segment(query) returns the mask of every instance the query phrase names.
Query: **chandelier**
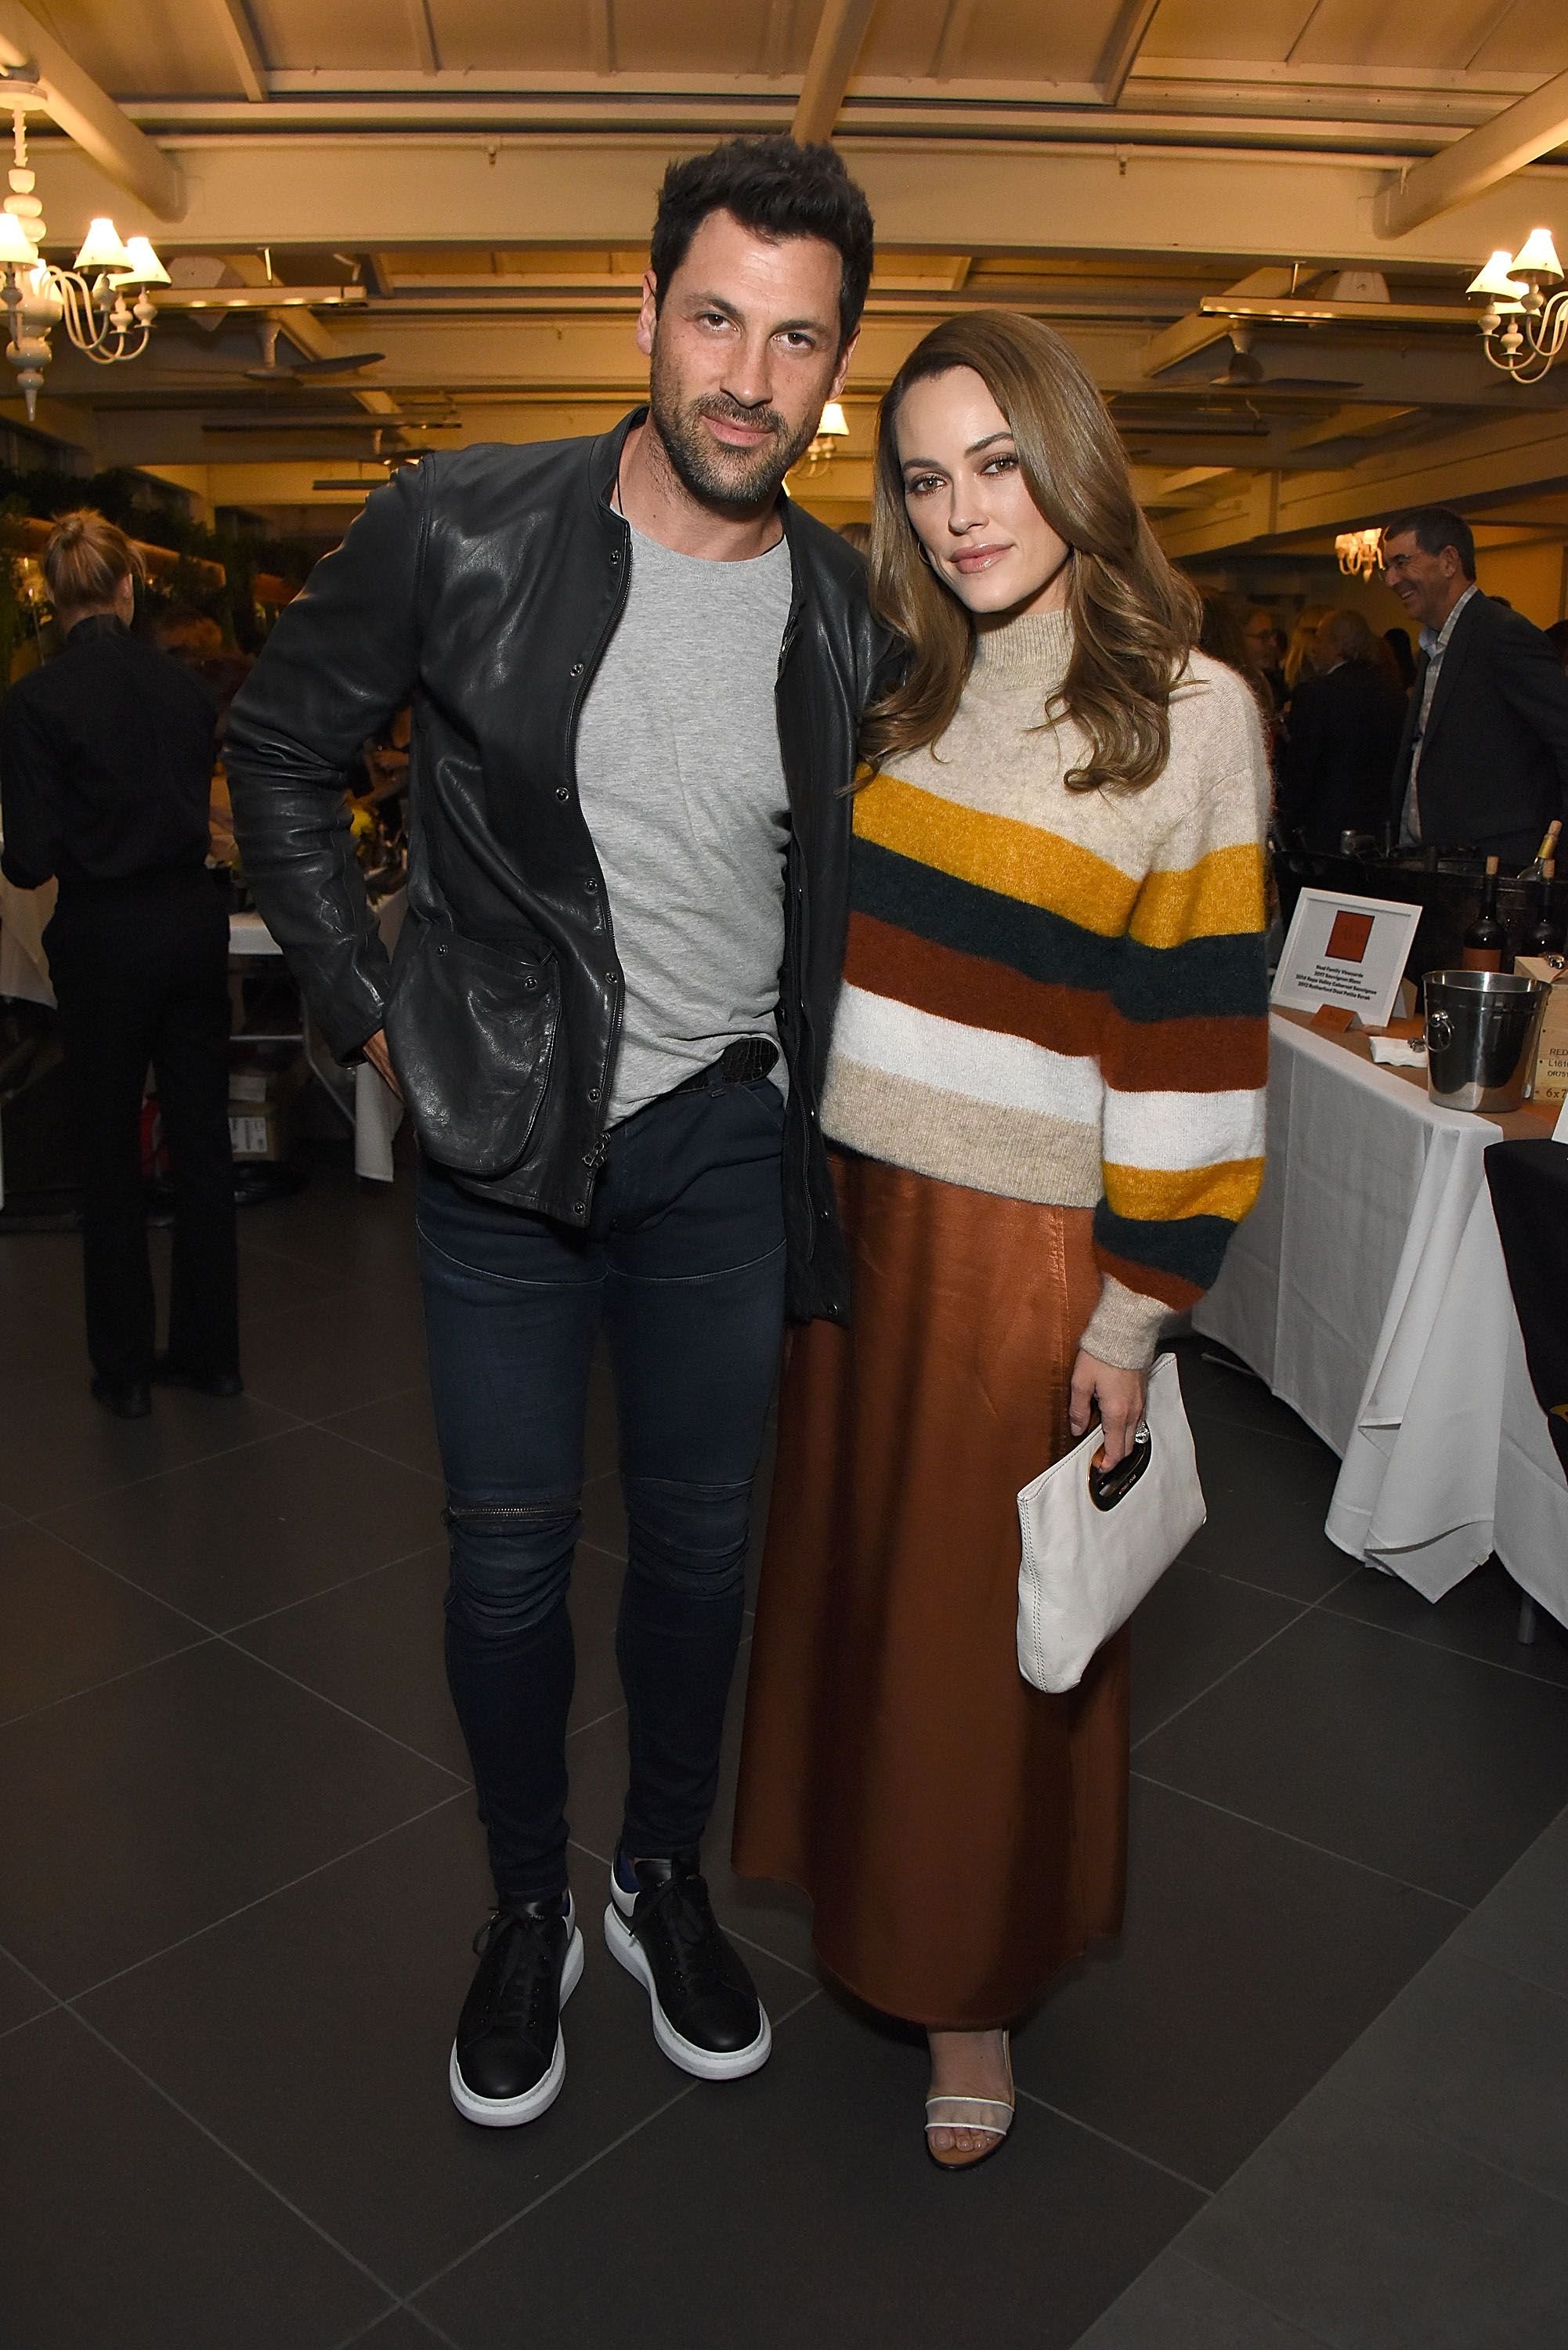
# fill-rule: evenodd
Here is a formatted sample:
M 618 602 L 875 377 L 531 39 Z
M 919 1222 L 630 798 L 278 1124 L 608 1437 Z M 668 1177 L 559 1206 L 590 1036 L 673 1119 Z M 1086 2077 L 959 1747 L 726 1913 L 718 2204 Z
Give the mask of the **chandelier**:
M 1383 532 L 1382 525 L 1366 527 L 1335 535 L 1334 548 L 1340 571 L 1351 577 L 1371 577 L 1381 566 Z
M 1541 381 L 1560 357 L 1568 339 L 1568 291 L 1562 285 L 1563 275 L 1551 232 L 1537 227 L 1512 258 L 1505 247 L 1493 252 L 1467 290 L 1488 297 L 1488 307 L 1480 321 L 1487 359 L 1520 384 Z M 1553 291 L 1546 291 L 1550 281 L 1557 281 Z
M 0 298 L 7 316 L 9 337 L 6 353 L 31 421 L 51 358 L 50 331 L 61 324 L 73 346 L 100 365 L 137 359 L 146 349 L 156 312 L 147 288 L 171 281 L 147 237 L 121 241 L 109 217 L 93 218 L 72 268 L 66 270 L 44 259 L 39 248 L 48 232 L 27 155 L 26 105 L 16 101 L 12 83 L 13 161 L 8 176 L 10 192 L 0 213 Z
M 800 463 L 801 469 L 808 478 L 815 475 L 829 464 L 836 453 L 837 442 L 849 436 L 849 430 L 841 402 L 836 400 L 827 402 L 822 411 L 816 432 L 807 447 Z

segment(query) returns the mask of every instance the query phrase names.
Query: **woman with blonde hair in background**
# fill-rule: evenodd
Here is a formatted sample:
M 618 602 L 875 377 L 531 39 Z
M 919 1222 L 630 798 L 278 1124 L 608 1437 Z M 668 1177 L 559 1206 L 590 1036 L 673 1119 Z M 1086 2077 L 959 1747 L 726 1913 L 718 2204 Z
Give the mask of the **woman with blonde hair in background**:
M 1314 673 L 1316 666 L 1315 645 L 1317 628 L 1332 608 L 1321 603 L 1303 604 L 1291 629 L 1282 665 L 1287 711 L 1303 679 Z
M 925 2143 L 940 2168 L 969 2168 L 1000 2147 L 1013 2117 L 1009 2030 L 1062 1966 L 1121 1921 L 1128 1769 L 1127 1631 L 1109 1641 L 1072 1694 L 1049 1697 L 1023 1681 L 1015 1658 L 1020 1489 L 1099 1417 L 1108 1463 L 1129 1449 L 1161 1326 L 1208 1286 L 1262 1177 L 1266 1031 L 1262 845 L 1269 785 L 1251 686 L 1197 650 L 1197 598 L 1165 560 L 1135 502 L 1123 449 L 1096 387 L 1061 338 L 1033 320 L 983 311 L 942 324 L 917 347 L 883 400 L 874 490 L 872 598 L 909 648 L 903 680 L 869 713 L 854 816 L 847 957 L 820 1118 L 831 1143 L 854 1275 L 850 1327 L 819 1322 L 794 1335 L 783 1395 L 773 1511 L 759 1600 L 734 1845 L 736 1867 L 805 1889 L 824 1968 L 871 2005 L 927 2028 L 932 2068 Z
M 227 1114 L 228 924 L 225 904 L 205 867 L 217 714 L 216 697 L 179 661 L 131 632 L 139 553 L 120 531 L 93 509 L 61 515 L 43 548 L 43 570 L 65 646 L 57 657 L 11 687 L 0 710 L 0 770 L 5 877 L 23 889 L 58 879 L 57 905 L 45 934 L 75 1113 L 80 1161 L 86 1325 L 94 1397 L 119 1418 L 146 1418 L 154 1379 L 229 1397 L 239 1393 L 234 1199 Z M 173 1171 L 174 1209 L 168 1351 L 157 1357 L 140 1145 L 142 1091 L 151 1063 Z

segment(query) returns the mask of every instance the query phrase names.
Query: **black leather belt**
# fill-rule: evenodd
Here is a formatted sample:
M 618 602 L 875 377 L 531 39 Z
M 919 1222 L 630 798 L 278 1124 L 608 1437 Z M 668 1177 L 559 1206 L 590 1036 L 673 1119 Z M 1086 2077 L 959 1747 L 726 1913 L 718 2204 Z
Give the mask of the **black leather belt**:
M 769 1040 L 758 1035 L 733 1040 L 711 1066 L 696 1072 L 670 1090 L 674 1094 L 715 1088 L 728 1085 L 753 1083 L 767 1076 L 778 1060 L 778 1048 Z

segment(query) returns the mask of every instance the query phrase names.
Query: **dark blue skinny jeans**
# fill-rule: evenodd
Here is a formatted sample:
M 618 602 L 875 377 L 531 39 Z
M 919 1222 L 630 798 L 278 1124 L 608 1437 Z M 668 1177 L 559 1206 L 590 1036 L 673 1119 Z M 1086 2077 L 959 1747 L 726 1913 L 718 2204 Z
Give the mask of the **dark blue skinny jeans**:
M 446 1643 L 449 1682 L 471 1756 L 499 1900 L 504 1905 L 556 1896 L 566 1886 L 566 1726 L 576 1669 L 566 1596 L 577 1536 L 588 1378 L 602 1329 L 613 1373 L 628 1540 L 616 1645 L 628 1721 L 629 1783 L 621 1840 L 639 1857 L 696 1848 L 715 1800 L 723 1717 L 740 1637 L 752 1486 L 777 1367 L 784 1308 L 781 1095 L 765 1080 L 665 1097 L 611 1131 L 587 1233 L 468 1194 L 427 1161 L 419 1183 L 420 1257 L 435 1417 L 447 1486 L 451 1558 Z

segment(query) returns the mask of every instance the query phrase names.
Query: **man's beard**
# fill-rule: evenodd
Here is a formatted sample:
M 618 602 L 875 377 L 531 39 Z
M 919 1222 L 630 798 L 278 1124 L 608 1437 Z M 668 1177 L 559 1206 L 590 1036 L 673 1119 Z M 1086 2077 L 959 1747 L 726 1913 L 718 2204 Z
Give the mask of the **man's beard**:
M 775 410 L 742 408 L 716 393 L 682 406 L 672 369 L 660 364 L 656 343 L 650 382 L 651 420 L 678 479 L 691 495 L 705 502 L 742 507 L 760 506 L 773 500 L 788 472 L 804 454 L 818 427 L 815 414 L 792 433 L 786 421 Z M 727 449 L 702 428 L 704 417 L 772 433 L 772 440 L 753 450 Z

